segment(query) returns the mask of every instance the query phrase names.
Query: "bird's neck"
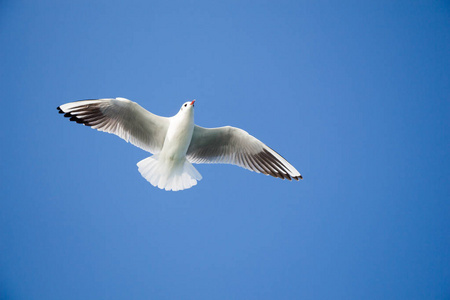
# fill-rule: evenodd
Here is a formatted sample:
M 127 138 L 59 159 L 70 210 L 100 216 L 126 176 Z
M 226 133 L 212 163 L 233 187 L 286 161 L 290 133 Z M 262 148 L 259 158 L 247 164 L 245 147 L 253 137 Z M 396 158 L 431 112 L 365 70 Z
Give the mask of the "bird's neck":
M 170 127 L 179 128 L 186 128 L 193 127 L 194 123 L 194 114 L 193 110 L 191 110 L 187 112 L 181 112 L 174 116 L 171 122 Z

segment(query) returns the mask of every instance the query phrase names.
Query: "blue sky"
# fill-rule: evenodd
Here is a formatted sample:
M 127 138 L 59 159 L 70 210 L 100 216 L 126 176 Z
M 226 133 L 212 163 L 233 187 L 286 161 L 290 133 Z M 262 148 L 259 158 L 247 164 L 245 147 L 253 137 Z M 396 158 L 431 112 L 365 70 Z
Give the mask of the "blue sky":
M 450 113 L 450 7 L 446 1 L 201 1 L 1 1 L 0 6 L 0 86 L 2 91 L 0 217 L 0 299 L 442 299 L 450 297 L 450 193 L 449 185 Z M 197 186 L 182 192 L 165 192 L 151 186 L 139 174 L 135 163 L 150 155 L 116 137 L 70 122 L 57 113 L 56 107 L 68 101 L 106 97 L 126 97 L 159 115 L 172 116 L 183 102 L 197 98 L 195 122 L 207 128 L 228 125 L 243 128 L 283 155 L 304 175 L 304 181 L 288 182 L 227 165 L 195 165 L 204 178 Z

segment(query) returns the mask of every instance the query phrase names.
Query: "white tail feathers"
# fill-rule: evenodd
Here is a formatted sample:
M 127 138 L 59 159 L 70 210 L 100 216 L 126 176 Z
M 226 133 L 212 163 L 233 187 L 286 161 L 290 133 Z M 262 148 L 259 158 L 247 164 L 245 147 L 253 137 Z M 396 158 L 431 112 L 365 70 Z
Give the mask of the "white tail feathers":
M 187 189 L 197 184 L 197 181 L 201 180 L 202 176 L 188 160 L 186 160 L 177 164 L 170 164 L 164 161 L 159 160 L 157 154 L 137 162 L 138 169 L 142 176 L 153 185 L 161 189 L 177 191 Z

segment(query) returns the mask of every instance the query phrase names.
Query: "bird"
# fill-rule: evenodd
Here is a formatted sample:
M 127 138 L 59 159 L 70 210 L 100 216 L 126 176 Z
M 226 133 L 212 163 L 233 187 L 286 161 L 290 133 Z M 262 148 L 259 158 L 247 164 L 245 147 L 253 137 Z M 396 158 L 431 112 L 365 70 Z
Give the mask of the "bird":
M 100 131 L 113 134 L 154 155 L 137 162 L 138 170 L 143 177 L 154 186 L 167 191 L 177 191 L 189 189 L 202 179 L 201 175 L 192 164 L 209 164 L 214 163 L 233 164 L 258 173 L 289 180 L 296 180 L 303 179 L 302 175 L 285 159 L 279 154 L 259 140 L 240 128 L 229 126 L 213 128 L 205 128 L 194 124 L 194 100 L 183 103 L 177 114 L 171 117 L 164 117 L 153 114 L 135 102 L 122 97 L 75 101 L 58 106 L 57 110 L 71 121 L 89 126 Z

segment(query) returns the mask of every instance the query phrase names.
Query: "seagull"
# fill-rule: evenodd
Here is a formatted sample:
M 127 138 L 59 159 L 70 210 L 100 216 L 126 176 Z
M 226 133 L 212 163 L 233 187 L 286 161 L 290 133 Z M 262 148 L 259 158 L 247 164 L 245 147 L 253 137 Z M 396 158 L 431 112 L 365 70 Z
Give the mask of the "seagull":
M 190 188 L 203 178 L 192 164 L 211 163 L 233 164 L 255 172 L 283 179 L 296 180 L 303 179 L 301 174 L 286 160 L 282 156 L 253 136 L 241 129 L 229 126 L 214 128 L 204 128 L 194 124 L 194 104 L 196 100 L 185 102 L 177 114 L 171 117 L 164 117 L 153 114 L 135 102 L 120 97 L 91 100 L 84 100 L 67 103 L 57 107 L 60 113 L 74 121 L 104 132 L 112 133 L 140 148 L 154 155 L 137 162 L 138 170 L 142 176 L 154 186 L 169 191 L 178 191 Z

